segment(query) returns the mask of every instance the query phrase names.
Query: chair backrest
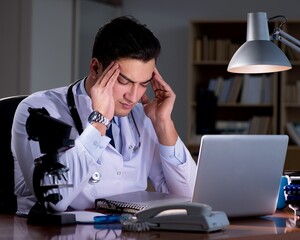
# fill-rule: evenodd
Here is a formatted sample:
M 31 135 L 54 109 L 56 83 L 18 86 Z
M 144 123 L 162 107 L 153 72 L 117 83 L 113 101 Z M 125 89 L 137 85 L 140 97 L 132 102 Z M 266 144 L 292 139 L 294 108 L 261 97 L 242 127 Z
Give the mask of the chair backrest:
M 8 213 L 16 211 L 16 197 L 14 194 L 14 162 L 11 150 L 11 132 L 12 124 L 16 108 L 21 101 L 28 96 L 23 95 L 1 98 L 0 101 L 0 144 L 1 148 L 0 163 L 0 213 Z

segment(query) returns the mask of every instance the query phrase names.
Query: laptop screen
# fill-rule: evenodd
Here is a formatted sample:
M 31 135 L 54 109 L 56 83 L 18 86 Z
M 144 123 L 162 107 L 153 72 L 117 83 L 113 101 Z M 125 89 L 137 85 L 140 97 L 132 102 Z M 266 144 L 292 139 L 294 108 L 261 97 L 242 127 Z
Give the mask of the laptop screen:
M 288 142 L 288 135 L 204 135 L 201 139 L 200 147 L 197 166 L 197 172 L 194 192 L 192 200 L 194 202 L 206 203 L 211 206 L 213 211 L 224 211 L 230 217 L 259 216 L 275 213 L 279 188 L 284 166 Z

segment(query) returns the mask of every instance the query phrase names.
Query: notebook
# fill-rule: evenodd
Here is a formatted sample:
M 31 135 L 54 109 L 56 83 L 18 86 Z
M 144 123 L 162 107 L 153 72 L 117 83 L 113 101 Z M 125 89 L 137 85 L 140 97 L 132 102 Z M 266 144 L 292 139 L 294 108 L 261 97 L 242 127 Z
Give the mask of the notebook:
M 185 202 L 190 202 L 192 199 L 185 197 L 181 197 L 176 195 L 164 193 L 156 192 L 141 191 L 133 192 L 115 195 L 109 197 L 96 199 L 95 204 L 97 210 L 107 209 L 118 212 L 135 213 L 148 207 L 159 206 L 165 204 L 175 204 Z
M 273 214 L 276 210 L 279 188 L 284 166 L 288 142 L 288 135 L 206 135 L 201 138 L 197 167 L 197 172 L 192 202 L 199 202 L 208 204 L 216 211 L 224 211 L 228 217 L 240 217 L 259 216 Z

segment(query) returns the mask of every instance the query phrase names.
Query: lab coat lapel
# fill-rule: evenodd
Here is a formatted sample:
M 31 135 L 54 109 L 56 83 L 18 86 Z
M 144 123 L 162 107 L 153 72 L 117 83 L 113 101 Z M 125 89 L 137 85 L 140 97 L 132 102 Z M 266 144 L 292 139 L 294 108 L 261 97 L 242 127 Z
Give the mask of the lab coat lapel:
M 133 150 L 135 145 L 135 141 L 134 136 L 132 133 L 133 130 L 132 129 L 133 124 L 130 124 L 129 118 L 127 117 L 121 117 L 120 120 L 120 127 L 122 142 L 122 149 L 121 153 L 123 157 L 124 161 L 128 161 L 132 158 L 133 154 Z
M 78 112 L 84 129 L 88 126 L 88 117 L 92 111 L 91 103 L 91 99 L 86 95 L 82 94 L 78 95 L 75 95 L 75 101 L 77 109 Z

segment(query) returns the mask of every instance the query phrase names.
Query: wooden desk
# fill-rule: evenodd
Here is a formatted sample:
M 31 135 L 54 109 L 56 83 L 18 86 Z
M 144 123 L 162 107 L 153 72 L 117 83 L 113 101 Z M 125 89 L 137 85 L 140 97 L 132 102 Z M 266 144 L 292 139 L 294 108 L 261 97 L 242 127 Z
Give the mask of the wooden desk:
M 133 232 L 124 232 L 119 228 L 114 229 L 95 225 L 83 225 L 83 224 L 64 226 L 44 226 L 28 225 L 26 219 L 11 215 L 0 215 L 0 239 L 27 239 L 58 239 L 78 239 L 82 240 L 89 239 L 89 240 L 96 239 L 141 239 L 145 240 L 149 239 L 153 240 L 154 239 L 181 239 L 186 240 L 195 239 L 199 240 L 203 239 L 207 240 L 212 239 L 238 239 L 249 240 L 253 239 L 258 240 L 268 240 L 287 239 L 300 240 L 300 229 L 295 226 L 296 223 L 291 212 L 283 211 L 282 212 L 278 212 L 274 215 L 259 218 L 233 219 L 230 220 L 231 224 L 225 231 L 216 232 L 208 234 L 204 233 L 188 232 L 154 231 L 142 232 L 143 233 Z

